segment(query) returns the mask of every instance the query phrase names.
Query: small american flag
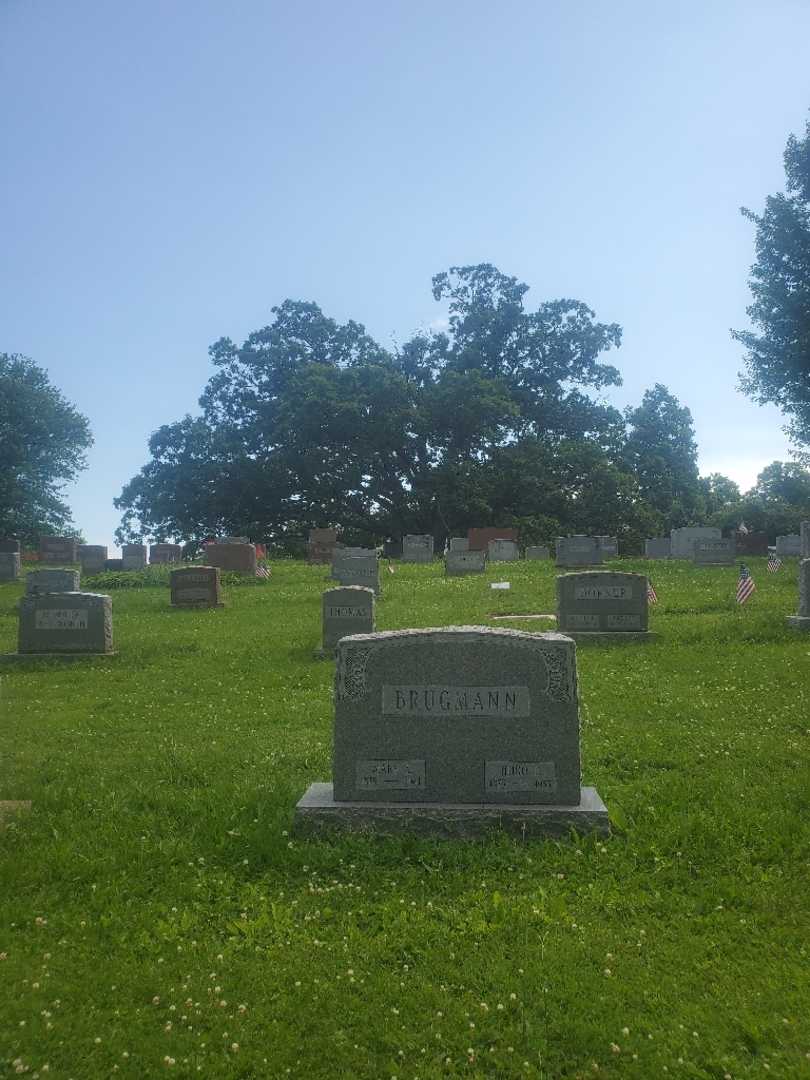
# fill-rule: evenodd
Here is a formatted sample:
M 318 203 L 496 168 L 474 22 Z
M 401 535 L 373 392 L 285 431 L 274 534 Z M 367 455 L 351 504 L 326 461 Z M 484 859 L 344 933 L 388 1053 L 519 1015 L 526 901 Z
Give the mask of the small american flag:
M 647 589 L 647 598 L 649 603 L 653 604 L 657 603 L 657 595 L 654 589 L 652 582 L 648 578 Z
M 771 554 L 768 559 L 767 566 L 768 572 L 773 573 L 778 572 L 781 568 L 783 564 L 781 559 L 776 554 Z
M 388 562 L 387 567 L 388 571 L 390 574 L 394 574 L 395 570 L 393 566 L 390 562 Z
M 755 590 L 756 586 L 754 581 L 747 567 L 741 563 L 736 595 L 736 602 L 742 604 L 746 602 Z
M 263 564 L 258 564 L 256 571 L 256 576 L 260 578 L 270 578 L 271 574 L 271 568 Z

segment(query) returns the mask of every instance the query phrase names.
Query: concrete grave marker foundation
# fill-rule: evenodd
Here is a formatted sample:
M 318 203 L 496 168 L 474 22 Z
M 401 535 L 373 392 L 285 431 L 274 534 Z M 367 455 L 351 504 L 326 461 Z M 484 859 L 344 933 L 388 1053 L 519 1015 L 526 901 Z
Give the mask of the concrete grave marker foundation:
M 477 836 L 494 826 L 525 836 L 566 836 L 571 828 L 608 833 L 607 811 L 594 789 L 581 787 L 575 642 L 558 634 L 528 634 L 519 631 L 473 627 L 452 628 L 398 631 L 342 638 L 337 644 L 333 784 L 313 784 L 296 807 L 296 827 L 370 828 L 379 832 L 415 832 L 441 836 Z
M 223 603 L 220 579 L 220 569 L 216 567 L 195 565 L 170 571 L 171 606 L 176 607 L 202 608 L 213 607 L 222 607 Z
M 648 616 L 647 577 L 640 574 L 603 571 L 591 571 L 557 576 L 557 627 L 559 632 L 584 640 L 647 640 L 652 637 L 648 630 Z

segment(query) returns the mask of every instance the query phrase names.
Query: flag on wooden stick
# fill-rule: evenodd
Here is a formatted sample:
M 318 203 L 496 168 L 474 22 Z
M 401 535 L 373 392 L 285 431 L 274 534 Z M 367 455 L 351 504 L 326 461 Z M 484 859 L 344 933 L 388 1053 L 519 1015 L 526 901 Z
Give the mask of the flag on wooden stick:
M 736 602 L 742 604 L 746 602 L 756 589 L 755 583 L 748 569 L 745 564 L 741 564 L 736 594 Z

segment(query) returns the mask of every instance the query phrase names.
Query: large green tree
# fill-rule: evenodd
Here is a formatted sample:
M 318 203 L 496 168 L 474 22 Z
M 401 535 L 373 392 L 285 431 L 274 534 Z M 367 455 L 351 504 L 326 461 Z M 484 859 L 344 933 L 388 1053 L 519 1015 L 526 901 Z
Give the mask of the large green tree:
M 750 285 L 753 301 L 747 310 L 755 330 L 735 331 L 733 336 L 745 346 L 745 371 L 741 378 L 742 389 L 757 402 L 776 404 L 789 419 L 788 432 L 806 458 L 810 455 L 810 122 L 802 140 L 790 135 L 784 155 L 787 191 L 768 197 L 762 215 L 757 215 L 744 207 L 742 213 L 756 225 L 756 261 L 751 270 Z
M 587 391 L 620 382 L 618 371 L 601 360 L 603 352 L 620 345 L 620 327 L 597 322 L 592 311 L 575 299 L 550 301 L 529 312 L 523 304 L 528 287 L 488 264 L 454 268 L 433 278 L 433 296 L 447 305 L 450 323 L 445 333 L 417 334 L 394 352 L 380 347 L 357 322 L 336 323 L 312 303 L 287 301 L 273 310 L 274 322 L 250 335 L 241 347 L 223 338 L 209 350 L 216 370 L 199 400 L 203 415 L 161 428 L 150 440 L 151 460 L 124 489 L 116 504 L 124 514 L 118 538 L 180 536 L 195 539 L 215 531 L 234 530 L 259 538 L 331 523 L 369 535 L 399 535 L 407 531 L 452 532 L 471 522 L 503 524 L 521 511 L 499 497 L 496 462 L 503 449 L 528 443 L 544 476 L 560 445 L 582 442 L 604 456 L 620 445 L 624 425 L 617 411 L 592 400 Z
M 85 452 L 93 444 L 88 420 L 73 407 L 50 381 L 46 373 L 28 358 L 17 354 L 0 353 L 0 535 L 15 536 L 25 542 L 34 543 L 39 533 L 55 533 L 69 528 L 72 524 L 70 511 L 61 495 L 61 489 L 86 466 Z

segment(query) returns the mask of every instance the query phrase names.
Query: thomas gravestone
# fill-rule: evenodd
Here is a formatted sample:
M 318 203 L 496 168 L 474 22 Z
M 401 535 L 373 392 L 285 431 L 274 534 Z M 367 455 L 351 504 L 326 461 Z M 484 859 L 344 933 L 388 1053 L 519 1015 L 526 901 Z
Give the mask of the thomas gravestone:
M 322 599 L 322 654 L 331 654 L 340 639 L 346 636 L 373 633 L 375 629 L 375 601 L 373 589 L 361 586 L 346 586 L 325 590 Z

